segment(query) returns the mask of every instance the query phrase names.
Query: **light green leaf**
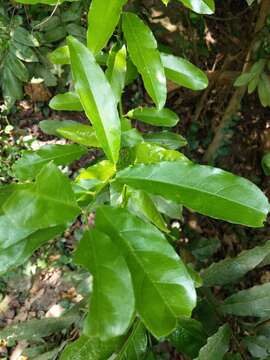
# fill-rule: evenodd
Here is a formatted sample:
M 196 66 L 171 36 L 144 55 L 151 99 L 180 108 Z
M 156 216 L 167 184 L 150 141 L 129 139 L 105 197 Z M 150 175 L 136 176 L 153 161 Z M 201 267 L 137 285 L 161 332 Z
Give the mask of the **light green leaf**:
M 23 264 L 34 252 L 36 250 L 42 245 L 46 242 L 52 239 L 57 235 L 62 233 L 66 227 L 64 226 L 56 226 L 58 227 L 53 227 L 46 229 L 39 230 L 21 241 L 7 248 L 0 251 L 0 274 L 3 274 L 11 269 L 19 266 Z
M 28 151 L 24 152 L 21 158 L 14 164 L 13 168 L 15 176 L 21 181 L 35 178 L 38 173 L 39 173 L 43 166 L 51 161 L 56 165 L 67 165 L 71 163 L 76 160 L 80 159 L 83 155 L 87 153 L 87 149 L 79 145 L 71 144 L 60 145 L 58 144 L 54 144 L 50 145 L 46 145 L 42 147 L 36 151 Z
M 130 325 L 134 313 L 135 303 L 133 290 L 130 273 L 125 261 L 121 254 L 110 238 L 102 232 L 95 230 L 85 232 L 74 257 L 76 263 L 87 269 L 94 276 L 94 283 L 90 301 L 90 311 L 84 323 L 84 332 L 87 336 L 99 338 L 102 342 L 110 339 L 121 335 L 125 333 Z
M 70 111 L 83 111 L 83 108 L 80 102 L 80 100 L 77 94 L 73 92 L 69 92 L 62 94 L 58 94 L 52 98 L 49 104 L 50 107 L 55 110 Z
M 225 354 L 229 349 L 229 344 L 231 332 L 228 324 L 224 324 L 226 325 L 221 326 L 215 334 L 209 338 L 208 337 L 207 343 L 200 351 L 197 360 L 222 360 Z
M 195 12 L 199 13 L 200 14 L 207 14 L 209 15 L 214 13 L 215 11 L 215 4 L 214 0 L 177 0 L 183 3 L 183 5 L 184 5 Z
M 182 58 L 169 54 L 162 53 L 161 56 L 162 62 L 165 69 L 165 73 L 167 78 L 181 86 L 183 86 L 192 90 L 201 90 L 205 89 L 208 85 L 208 79 L 204 72 L 194 65 L 188 61 Z
M 224 220 L 253 227 L 258 227 L 262 226 L 269 210 L 269 204 L 267 199 L 263 193 L 257 186 L 245 179 L 234 175 L 228 172 L 213 167 L 194 164 L 190 162 L 180 161 L 173 162 L 163 162 L 152 165 L 137 165 L 119 172 L 117 176 L 117 180 L 138 189 L 142 189 L 150 193 L 163 196 L 168 199 L 175 201 L 202 214 L 215 218 Z
M 270 282 L 265 284 L 256 286 L 245 290 L 240 291 L 225 299 L 223 305 L 221 305 L 221 309 L 224 313 L 229 314 L 240 316 L 268 317 L 270 316 Z
M 70 51 L 71 60 L 71 64 L 75 85 L 76 91 L 80 98 L 81 103 L 88 117 L 93 124 L 96 132 L 97 138 L 108 158 L 115 163 L 117 162 L 119 154 L 121 133 L 121 128 L 119 116 L 117 111 L 117 107 L 113 92 L 102 70 L 97 64 L 91 52 L 81 43 L 73 37 L 68 37 L 68 43 Z
M 115 28 L 119 21 L 122 8 L 127 1 L 128 0 L 102 0 L 104 1 L 96 0 L 92 0 L 90 8 L 88 15 L 88 27 L 87 38 L 88 48 L 95 54 L 96 54 L 105 47 L 113 33 Z
M 68 46 L 61 46 L 63 47 L 58 48 L 51 52 L 48 56 L 50 61 L 54 64 L 63 65 L 70 64 L 70 57 L 69 50 Z
M 238 280 L 242 277 L 249 271 L 250 271 L 259 265 L 270 253 L 270 240 L 262 246 L 258 246 L 252 249 L 242 251 L 237 257 L 233 258 L 227 258 L 217 263 L 213 264 L 203 272 L 203 278 L 205 286 L 209 286 L 231 284 Z
M 137 320 L 134 325 L 130 334 L 118 352 L 115 358 L 115 360 L 137 360 L 142 359 L 145 354 L 147 350 L 147 337 L 145 328 L 143 324 L 140 320 Z
M 174 250 L 168 243 L 163 234 L 152 225 L 135 216 L 125 209 L 108 207 L 104 207 L 97 208 L 96 219 L 96 227 L 109 235 L 122 253 L 126 260 L 132 276 L 136 300 L 136 308 L 142 320 L 147 328 L 157 337 L 166 336 L 176 327 L 177 318 L 181 316 L 190 316 L 191 312 L 195 305 L 196 299 L 196 295 L 193 283 L 184 265 Z
M 178 123 L 180 119 L 179 119 L 178 115 L 169 109 L 164 108 L 160 110 L 159 110 L 155 108 L 145 108 L 141 107 L 132 110 L 128 112 L 127 116 L 133 119 L 136 119 L 148 124 L 156 126 L 173 127 Z
M 45 133 L 49 135 L 59 136 L 59 134 L 57 130 L 60 128 L 75 126 L 79 125 L 79 123 L 75 121 L 71 120 L 44 120 L 39 123 L 39 125 L 40 129 Z
M 100 145 L 97 139 L 95 131 L 93 127 L 78 123 L 77 124 L 75 123 L 74 125 L 70 126 L 61 127 L 57 128 L 57 133 L 61 135 L 63 137 L 77 143 L 84 145 L 88 147 L 95 147 L 99 148 L 101 146 Z
M 175 202 L 170 200 L 168 200 L 160 196 L 152 195 L 151 194 L 151 198 L 155 204 L 159 212 L 171 218 L 172 219 L 182 219 L 182 206 Z
M 147 133 L 143 135 L 145 140 L 152 143 L 159 145 L 171 150 L 175 150 L 179 148 L 187 145 L 187 141 L 180 135 L 172 132 L 166 131 L 162 131 L 164 132 L 152 133 Z
M 123 29 L 125 38 L 127 42 L 128 51 L 133 62 L 136 66 L 143 79 L 144 85 L 147 91 L 159 110 L 161 110 L 165 105 L 167 93 L 165 73 L 162 64 L 160 55 L 157 49 L 157 43 L 151 31 L 138 16 L 132 13 L 123 13 Z
M 108 66 L 106 72 L 106 76 L 111 86 L 114 93 L 117 104 L 119 102 L 121 98 L 122 92 L 125 86 L 125 81 L 127 68 L 126 55 L 127 57 L 126 48 L 123 44 L 123 47 L 117 51 L 117 49 L 113 48 L 110 53 L 108 60 Z
M 17 243 L 38 230 L 63 224 L 73 221 L 79 213 L 80 209 L 77 205 L 69 180 L 54 164 L 50 163 L 43 167 L 36 179 L 35 183 L 29 184 L 22 188 L 19 185 L 11 194 L 2 206 L 2 212 L 0 215 L 0 225 L 1 229 L 0 236 L 0 249 L 3 250 Z

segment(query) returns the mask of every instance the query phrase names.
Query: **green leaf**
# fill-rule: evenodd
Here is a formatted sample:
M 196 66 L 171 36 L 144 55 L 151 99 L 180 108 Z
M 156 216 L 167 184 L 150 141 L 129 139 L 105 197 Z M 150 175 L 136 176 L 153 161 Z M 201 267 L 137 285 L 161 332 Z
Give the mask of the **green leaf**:
M 200 14 L 207 14 L 209 15 L 214 13 L 215 11 L 215 4 L 214 0 L 177 0 L 179 1 L 184 5 L 195 12 L 199 13 Z
M 162 198 L 164 197 L 159 196 L 151 195 L 151 198 L 155 204 L 159 212 L 173 219 L 182 219 L 182 206 L 173 201 Z
M 17 57 L 21 60 L 25 62 L 39 62 L 39 60 L 36 54 L 33 49 L 20 43 L 13 41 L 14 42 L 10 42 L 10 51 Z
M 125 46 L 122 47 L 122 48 L 117 51 L 114 47 L 110 53 L 108 61 L 108 66 L 106 72 L 106 76 L 112 88 L 117 103 L 119 102 L 121 98 L 122 92 L 125 86 L 126 73 L 127 69 L 126 57 L 127 55 Z
M 95 131 L 93 127 L 78 123 L 71 126 L 69 126 L 61 127 L 57 128 L 57 133 L 61 135 L 63 137 L 77 143 L 84 145 L 88 147 L 95 147 L 99 148 L 101 146 L 100 145 L 97 139 Z
M 148 124 L 156 126 L 173 127 L 178 123 L 180 119 L 179 119 L 178 115 L 169 109 L 164 108 L 160 110 L 159 110 L 155 108 L 144 108 L 140 107 L 132 110 L 128 112 L 127 116 L 133 119 L 136 119 Z
M 207 343 L 200 351 L 197 360 L 222 360 L 224 355 L 229 349 L 229 344 L 231 332 L 228 324 L 224 324 L 226 325 L 221 326 L 215 334 L 209 338 L 208 337 Z
M 143 324 L 140 320 L 137 320 L 134 325 L 131 332 L 119 351 L 118 352 L 115 358 L 115 360 L 135 360 L 142 359 L 145 354 L 147 350 L 147 337 L 145 328 Z
M 5 62 L 5 66 L 8 66 L 12 73 L 20 80 L 24 82 L 27 82 L 29 78 L 29 74 L 27 69 L 23 62 L 10 52 L 9 52 L 6 58 Z
M 265 175 L 269 176 L 270 174 L 270 152 L 269 152 L 263 156 L 262 161 L 262 167 L 264 171 Z
M 108 342 L 104 343 L 97 339 L 93 338 L 89 338 L 88 336 L 82 335 L 79 339 L 72 343 L 67 346 L 64 350 L 59 360 L 87 360 L 85 359 L 94 360 L 107 360 L 114 351 L 115 347 L 115 342 Z
M 28 47 L 38 47 L 39 45 L 39 43 L 37 39 L 25 29 L 22 27 L 17 27 L 14 32 L 11 33 L 11 35 L 15 41 L 24 45 Z
M 20 100 L 23 96 L 22 85 L 20 81 L 16 77 L 10 69 L 9 67 L 5 66 L 3 69 L 1 79 L 3 96 L 5 101 L 9 109 L 14 104 L 16 100 Z
M 77 94 L 73 92 L 69 92 L 62 94 L 58 94 L 52 98 L 49 104 L 50 107 L 55 110 L 70 111 L 83 111 L 83 108 L 80 102 L 80 100 Z
M 127 42 L 128 51 L 133 62 L 136 66 L 143 79 L 144 85 L 147 91 L 159 110 L 161 110 L 165 105 L 167 93 L 165 73 L 162 64 L 160 55 L 157 49 L 157 43 L 151 31 L 138 16 L 132 13 L 123 13 L 123 29 L 125 38 Z
M 136 300 L 136 308 L 142 320 L 147 328 L 157 337 L 166 336 L 176 327 L 177 318 L 181 316 L 190 316 L 191 312 L 195 305 L 196 299 L 196 295 L 193 283 L 184 265 L 173 249 L 168 243 L 163 234 L 152 225 L 135 216 L 125 209 L 108 207 L 103 207 L 97 208 L 96 219 L 96 227 L 109 235 L 122 253 L 126 260 L 132 276 L 133 284 Z
M 108 158 L 115 163 L 117 162 L 119 154 L 121 133 L 121 128 L 119 116 L 117 111 L 117 107 L 113 92 L 102 70 L 97 64 L 91 52 L 84 45 L 74 38 L 68 36 L 68 43 L 70 51 L 71 60 L 71 64 L 75 85 L 76 91 L 80 98 L 81 103 L 88 117 L 93 124 L 96 132 L 97 138 Z
M 265 73 L 263 73 L 260 78 L 258 85 L 258 93 L 261 104 L 265 107 L 270 106 L 270 81 L 268 77 Z
M 51 52 L 48 56 L 50 61 L 54 64 L 63 65 L 70 64 L 70 57 L 69 50 L 68 46 L 61 46 L 63 47 L 58 48 Z
M 178 321 L 178 325 L 176 330 L 169 336 L 169 340 L 179 353 L 183 353 L 187 355 L 192 358 L 195 358 L 198 354 L 200 349 L 205 345 L 207 338 L 204 330 L 202 324 L 198 321 L 193 319 L 183 318 Z
M 250 271 L 259 265 L 270 253 L 270 240 L 262 246 L 258 246 L 252 249 L 242 251 L 237 257 L 233 258 L 227 258 L 217 263 L 213 264 L 203 272 L 203 278 L 205 286 L 224 285 L 233 283 L 241 278 L 249 271 Z
M 46 229 L 39 230 L 21 241 L 7 248 L 0 251 L 0 274 L 3 274 L 11 269 L 19 266 L 23 264 L 34 252 L 36 250 L 42 245 L 46 242 L 52 239 L 57 235 L 61 234 L 65 230 L 66 226 L 56 226 L 58 227 L 53 227 Z
M 44 120 L 39 123 L 39 125 L 40 129 L 45 133 L 49 135 L 59 136 L 58 129 L 61 128 L 75 126 L 79 125 L 80 123 L 77 122 L 72 120 Z
M 270 351 L 270 349 L 269 338 L 268 338 L 264 336 L 245 336 L 243 340 L 244 345 L 247 347 L 250 353 L 254 358 L 263 359 L 269 359 Z
M 201 90 L 205 89 L 208 85 L 208 79 L 204 72 L 185 59 L 169 54 L 162 53 L 161 56 L 162 62 L 165 69 L 165 73 L 167 78 L 181 86 L 185 87 L 192 90 Z
M 90 311 L 84 323 L 84 332 L 87 336 L 96 337 L 103 341 L 119 336 L 125 333 L 130 325 L 134 313 L 135 303 L 133 289 L 129 270 L 123 257 L 110 238 L 102 232 L 95 230 L 85 232 L 83 237 L 75 254 L 75 262 L 88 270 L 94 277 L 93 291 L 91 295 L 90 304 Z
M 148 142 L 156 144 L 164 147 L 171 150 L 175 150 L 179 148 L 187 145 L 187 141 L 180 135 L 172 132 L 166 131 L 162 131 L 164 132 L 152 133 L 147 133 L 143 135 L 145 140 Z
M 188 163 L 191 161 L 187 158 L 181 153 L 177 151 L 164 149 L 165 148 L 149 143 L 151 144 L 144 142 L 136 146 L 135 151 L 135 163 L 138 164 L 153 164 L 165 161 L 175 162 L 176 161 L 182 161 Z
M 239 291 L 239 292 L 225 299 L 223 305 L 221 305 L 221 309 L 224 313 L 229 314 L 233 314 L 239 316 L 270 317 L 270 283 L 266 283 L 266 284 L 255 286 L 246 290 Z
M 115 28 L 119 21 L 122 8 L 128 0 L 101 1 L 99 0 L 92 0 L 90 8 L 88 15 L 88 27 L 87 38 L 88 48 L 95 54 L 96 54 L 105 47 L 113 33 Z
M 42 168 L 45 165 L 51 161 L 56 165 L 67 165 L 71 163 L 76 160 L 80 159 L 83 155 L 87 153 L 87 149 L 79 145 L 71 144 L 60 145 L 58 144 L 54 144 L 52 145 L 46 145 L 42 147 L 36 151 L 28 151 L 24 152 L 21 158 L 14 164 L 13 169 L 16 177 L 21 181 L 35 178 Z
M 175 201 L 202 214 L 215 218 L 224 220 L 253 227 L 258 227 L 263 226 L 263 223 L 269 210 L 269 204 L 267 199 L 263 193 L 257 186 L 245 179 L 234 175 L 228 172 L 213 167 L 194 164 L 192 162 L 178 161 L 173 162 L 163 162 L 152 165 L 137 165 L 119 172 L 117 176 L 117 180 L 138 189 L 142 189 L 150 193 L 163 196 L 168 199 Z
M 43 167 L 41 171 L 38 175 L 35 183 L 29 184 L 22 188 L 20 186 L 16 189 L 11 194 L 2 206 L 2 212 L 0 215 L 0 225 L 1 229 L 0 236 L 0 249 L 3 250 L 17 243 L 40 229 L 43 229 L 67 223 L 74 220 L 80 211 L 77 205 L 71 186 L 69 179 L 59 171 L 55 164 L 49 163 Z

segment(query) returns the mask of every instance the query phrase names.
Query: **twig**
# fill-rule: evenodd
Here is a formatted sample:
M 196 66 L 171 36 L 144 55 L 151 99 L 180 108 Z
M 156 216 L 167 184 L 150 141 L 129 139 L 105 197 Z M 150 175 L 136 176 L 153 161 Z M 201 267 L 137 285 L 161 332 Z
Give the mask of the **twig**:
M 233 115 L 239 110 L 242 100 L 247 90 L 247 86 L 243 86 L 235 90 L 231 98 L 226 110 L 216 131 L 213 140 L 207 150 L 204 156 L 204 162 L 210 162 L 214 159 L 215 155 L 221 144 L 223 140 L 225 129 L 228 128 L 232 120 Z M 244 73 L 250 70 L 251 64 L 251 57 L 254 47 L 255 43 L 257 40 L 257 35 L 263 28 L 267 17 L 270 12 L 270 0 L 263 0 L 261 3 L 260 11 L 256 25 L 255 30 L 255 35 L 248 51 L 242 71 Z

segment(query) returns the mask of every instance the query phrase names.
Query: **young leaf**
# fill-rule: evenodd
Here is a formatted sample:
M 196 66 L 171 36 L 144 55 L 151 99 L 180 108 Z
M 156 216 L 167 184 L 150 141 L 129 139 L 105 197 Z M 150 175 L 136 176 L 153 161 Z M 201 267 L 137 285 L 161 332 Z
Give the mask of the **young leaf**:
M 88 48 L 95 54 L 96 54 L 105 47 L 113 33 L 115 28 L 119 21 L 121 13 L 122 8 L 128 0 L 102 0 L 104 1 L 96 0 L 92 0 L 90 8 L 88 15 L 88 27 L 87 38 Z
M 228 324 L 224 324 L 226 325 L 221 326 L 215 334 L 209 338 L 208 337 L 207 343 L 200 351 L 197 360 L 222 360 L 224 355 L 229 349 L 229 344 L 231 332 Z
M 179 121 L 180 120 L 177 114 L 175 113 L 169 109 L 164 108 L 164 109 L 159 110 L 155 108 L 144 108 L 140 107 L 132 110 L 128 112 L 127 116 L 130 118 L 139 120 L 145 123 L 156 126 L 172 127 L 176 125 Z
M 180 161 L 173 162 L 163 162 L 152 165 L 137 165 L 119 172 L 117 176 L 117 180 L 138 189 L 142 189 L 153 194 L 160 195 L 177 202 L 202 214 L 216 218 L 253 227 L 258 227 L 263 226 L 263 223 L 269 210 L 269 204 L 267 199 L 259 188 L 247 180 L 220 169 L 193 164 L 192 162 Z
M 46 145 L 42 147 L 36 151 L 28 151 L 24 152 L 22 157 L 14 164 L 13 168 L 15 176 L 21 181 L 35 178 L 44 165 L 52 161 L 56 165 L 67 165 L 80 158 L 87 153 L 87 149 L 79 145 L 71 144 L 62 145 L 56 144 L 51 145 Z
M 259 265 L 270 253 L 270 240 L 265 245 L 256 247 L 252 249 L 242 251 L 237 257 L 233 258 L 227 258 L 217 263 L 214 263 L 208 268 L 203 272 L 203 280 L 205 286 L 223 285 L 235 282 L 242 277 L 249 271 L 253 269 Z
M 21 240 L 32 234 L 38 230 L 63 224 L 73 221 L 80 212 L 68 178 L 53 164 L 49 163 L 43 167 L 36 179 L 35 183 L 24 186 L 18 186 L 18 190 L 13 191 L 2 206 L 2 210 L 0 216 L 0 225 L 1 229 L 0 236 L 0 250 L 5 249 L 17 243 Z
M 58 48 L 51 52 L 48 56 L 49 60 L 54 64 L 63 65 L 70 64 L 70 57 L 69 50 L 68 46 L 63 46 L 59 48 Z
M 140 320 L 137 320 L 134 325 L 131 332 L 126 340 L 118 352 L 115 358 L 115 360 L 134 360 L 143 358 L 147 350 L 147 339 L 146 330 L 143 324 Z
M 117 162 L 119 154 L 121 133 L 121 128 L 119 116 L 117 111 L 117 107 L 113 92 L 103 71 L 97 64 L 91 52 L 81 43 L 73 37 L 68 37 L 68 42 L 71 60 L 71 66 L 75 84 L 76 91 L 80 98 L 81 103 L 88 117 L 93 124 L 96 132 L 97 138 L 108 158 L 115 163 Z
M 194 65 L 188 61 L 182 58 L 169 54 L 162 53 L 161 56 L 162 62 L 165 69 L 165 73 L 167 78 L 181 86 L 183 86 L 192 90 L 201 90 L 205 89 L 208 85 L 208 79 L 204 72 Z
M 183 5 L 184 5 L 195 12 L 199 13 L 200 14 L 207 14 L 209 15 L 214 13 L 215 11 L 215 4 L 214 0 L 177 0 L 183 3 Z
M 196 295 L 193 283 L 184 265 L 173 249 L 168 243 L 163 234 L 152 225 L 135 216 L 125 209 L 108 207 L 103 206 L 98 209 L 96 215 L 96 227 L 109 235 L 123 254 L 126 260 L 132 276 L 136 300 L 136 308 L 142 320 L 147 328 L 157 337 L 166 336 L 175 328 L 178 316 L 190 316 L 191 312 L 195 305 L 196 299 Z
M 96 337 L 102 341 L 106 341 L 110 339 L 121 335 L 125 333 L 130 325 L 134 312 L 135 303 L 133 290 L 130 273 L 125 261 L 121 254 L 110 238 L 103 233 L 95 230 L 85 232 L 83 237 L 75 254 L 75 262 L 88 270 L 94 277 L 93 293 L 91 294 L 90 305 L 90 311 L 84 323 L 84 332 L 87 336 Z
M 266 284 L 255 286 L 246 290 L 239 291 L 239 292 L 225 299 L 221 309 L 225 314 L 233 314 L 239 316 L 270 317 L 270 283 L 266 283 Z
M 108 61 L 108 67 L 106 71 L 106 75 L 114 93 L 117 104 L 119 102 L 121 98 L 122 92 L 125 86 L 126 73 L 127 69 L 126 57 L 127 55 L 125 46 L 123 46 L 120 50 L 116 51 L 117 50 L 113 48 L 110 53 L 110 55 Z
M 80 100 L 77 94 L 73 92 L 68 92 L 66 93 L 57 95 L 52 98 L 49 104 L 50 107 L 55 110 L 70 111 L 83 111 L 83 108 L 80 102 Z
M 52 227 L 45 229 L 39 230 L 21 241 L 7 248 L 0 251 L 0 274 L 3 274 L 11 269 L 19 266 L 25 262 L 34 252 L 37 249 L 46 242 L 52 239 L 57 235 L 61 234 L 65 229 L 67 227 L 60 225 L 62 226 Z
M 128 49 L 131 59 L 136 66 L 143 79 L 144 85 L 147 91 L 159 110 L 161 110 L 165 105 L 167 93 L 165 74 L 160 55 L 157 49 L 157 43 L 151 31 L 138 16 L 132 13 L 123 13 L 123 29 L 125 38 L 127 42 Z

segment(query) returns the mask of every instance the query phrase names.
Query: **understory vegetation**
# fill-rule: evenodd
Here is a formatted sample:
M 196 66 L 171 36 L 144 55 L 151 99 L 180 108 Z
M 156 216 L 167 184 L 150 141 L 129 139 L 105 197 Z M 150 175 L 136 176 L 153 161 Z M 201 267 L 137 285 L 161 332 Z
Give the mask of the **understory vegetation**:
M 270 181 L 270 0 L 129 0 L 14 0 L 0 2 L 0 269 L 0 358 L 15 360 L 103 360 L 178 359 L 217 360 L 270 359 L 270 233 L 269 212 Z

